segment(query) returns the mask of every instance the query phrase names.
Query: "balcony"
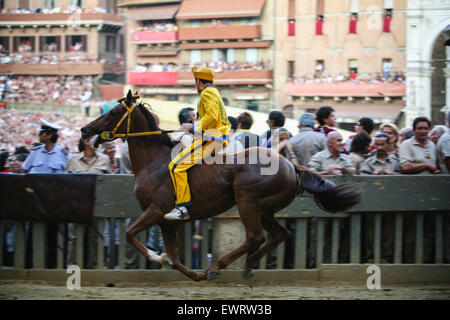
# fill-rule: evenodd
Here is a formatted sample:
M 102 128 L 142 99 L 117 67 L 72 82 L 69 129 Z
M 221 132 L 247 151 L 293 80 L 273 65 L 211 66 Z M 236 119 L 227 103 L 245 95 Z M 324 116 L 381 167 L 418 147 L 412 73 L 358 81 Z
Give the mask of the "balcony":
M 251 25 L 247 26 L 243 25 L 244 26 L 219 26 L 209 27 L 187 28 L 181 28 L 179 31 L 179 40 L 182 41 L 209 40 L 217 40 L 250 39 L 257 39 L 261 38 L 261 25 Z
M 224 71 L 215 73 L 215 79 L 214 84 L 217 85 L 258 85 L 273 84 L 273 70 L 237 70 L 235 71 Z M 194 80 L 193 76 L 191 72 L 178 72 L 178 76 L 177 85 L 194 85 Z
M 178 42 L 178 31 L 163 31 L 159 32 L 145 31 L 136 31 L 131 33 L 131 42 L 136 44 L 159 43 L 171 43 Z
M 77 63 L 69 64 L 65 63 L 53 64 L 20 64 L 0 64 L 0 73 L 9 73 L 19 75 L 69 75 L 73 76 L 84 75 L 94 75 L 103 74 L 109 70 L 109 66 L 105 64 L 99 63 Z
M 177 72 L 129 72 L 128 77 L 128 84 L 133 85 L 145 85 L 149 86 L 158 85 L 177 85 Z
M 46 27 L 50 25 L 55 26 L 71 26 L 79 24 L 80 25 L 112 25 L 120 27 L 123 26 L 124 22 L 123 18 L 117 14 L 93 13 L 82 13 L 78 15 L 66 13 L 56 13 L 48 14 L 40 13 L 18 14 L 8 14 L 0 14 L 0 26 L 12 27 L 29 26 L 44 26 Z

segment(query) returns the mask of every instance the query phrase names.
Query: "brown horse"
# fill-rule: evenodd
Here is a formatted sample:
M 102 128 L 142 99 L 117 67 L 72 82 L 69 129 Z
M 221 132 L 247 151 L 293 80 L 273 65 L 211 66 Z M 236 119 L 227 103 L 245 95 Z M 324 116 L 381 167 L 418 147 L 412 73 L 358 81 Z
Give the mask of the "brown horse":
M 245 243 L 217 261 L 206 273 L 199 273 L 189 269 L 179 261 L 176 230 L 181 222 L 168 221 L 163 218 L 164 214 L 173 209 L 175 202 L 175 196 L 168 169 L 173 146 L 167 134 L 159 129 L 151 112 L 142 104 L 136 104 L 137 97 L 129 91 L 127 97 L 120 100 L 118 104 L 108 112 L 81 129 L 83 140 L 90 139 L 97 135 L 95 145 L 127 135 L 131 163 L 136 178 L 134 191 L 143 213 L 126 231 L 126 240 L 149 260 L 169 265 L 196 281 L 215 278 L 219 274 L 219 270 L 226 267 L 244 254 L 249 253 L 243 275 L 249 277 L 261 258 L 285 240 L 288 236 L 288 231 L 275 220 L 274 214 L 287 206 L 305 190 L 313 194 L 318 205 L 325 210 L 332 212 L 347 210 L 361 201 L 361 191 L 358 186 L 349 184 L 337 185 L 303 168 L 297 167 L 277 153 L 265 148 L 245 149 L 242 154 L 231 155 L 234 163 L 229 162 L 230 156 L 221 155 L 224 164 L 199 164 L 188 170 L 192 202 L 190 209 L 190 220 L 204 219 L 218 215 L 237 205 L 238 211 L 246 232 L 246 239 Z M 135 238 L 138 233 L 148 229 L 154 225 L 160 225 L 167 254 L 158 255 L 147 248 Z M 277 171 L 272 174 L 261 175 L 262 169 L 268 169 L 268 162 L 262 162 L 262 156 L 268 157 L 277 164 Z M 270 239 L 261 247 L 265 240 L 263 229 L 270 234 Z M 255 163 L 249 163 L 252 153 L 257 155 Z M 243 164 L 236 160 L 240 156 L 247 161 Z M 125 124 L 127 116 L 129 124 Z

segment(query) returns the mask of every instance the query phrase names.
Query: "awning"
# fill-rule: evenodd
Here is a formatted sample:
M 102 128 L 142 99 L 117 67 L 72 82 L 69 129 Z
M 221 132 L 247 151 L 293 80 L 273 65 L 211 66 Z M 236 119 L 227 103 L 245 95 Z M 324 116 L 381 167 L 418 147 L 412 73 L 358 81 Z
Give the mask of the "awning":
M 177 20 L 194 19 L 226 18 L 249 17 L 259 17 L 265 2 L 265 0 L 244 0 L 246 1 L 238 0 L 215 1 L 207 0 L 191 0 L 189 1 L 183 1 L 176 17 Z
M 177 85 L 177 72 L 129 72 L 128 83 L 132 85 Z
M 325 97 L 386 97 L 401 97 L 406 95 L 406 83 L 360 83 L 362 84 L 348 82 L 344 83 L 288 83 L 288 94 L 292 96 L 300 96 L 310 97 L 314 96 Z
M 139 6 L 157 4 L 172 3 L 177 2 L 181 2 L 181 0 L 128 0 L 130 1 L 125 0 L 123 1 L 116 6 L 119 7 L 124 7 Z
M 130 11 L 129 10 L 128 18 L 132 20 L 172 20 L 180 7 L 180 4 L 169 4 L 167 5 L 154 6 L 148 7 L 144 7 Z

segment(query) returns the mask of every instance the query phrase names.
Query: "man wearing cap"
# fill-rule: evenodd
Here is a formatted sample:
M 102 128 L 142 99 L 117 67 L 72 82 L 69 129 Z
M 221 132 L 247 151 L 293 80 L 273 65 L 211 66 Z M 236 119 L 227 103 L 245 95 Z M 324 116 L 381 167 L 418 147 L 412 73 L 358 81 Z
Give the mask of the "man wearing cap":
M 299 117 L 299 121 L 298 128 L 300 129 L 297 135 L 291 138 L 289 142 L 290 142 L 298 163 L 301 165 L 307 166 L 312 156 L 317 153 L 326 149 L 327 146 L 325 134 L 318 132 L 314 131 L 315 119 L 314 115 L 309 113 L 304 113 Z
M 28 173 L 64 173 L 67 164 L 68 156 L 68 152 L 63 147 L 56 143 L 58 138 L 57 131 L 62 128 L 57 125 L 41 119 L 41 128 L 39 134 L 39 141 L 42 145 L 35 147 L 22 165 L 23 170 Z
M 187 176 L 187 170 L 203 159 L 210 155 L 214 148 L 211 147 L 225 146 L 228 141 L 228 134 L 231 126 L 227 116 L 224 104 L 219 92 L 213 85 L 214 77 L 214 73 L 210 68 L 204 67 L 198 68 L 194 67 L 192 70 L 194 75 L 197 90 L 200 95 L 200 99 L 198 105 L 198 120 L 193 123 L 184 123 L 181 128 L 189 131 L 194 134 L 194 140 L 191 145 L 182 150 L 169 164 L 169 170 L 175 191 L 176 199 L 175 208 L 164 216 L 166 220 L 184 220 L 189 219 L 188 207 L 191 203 L 191 196 Z

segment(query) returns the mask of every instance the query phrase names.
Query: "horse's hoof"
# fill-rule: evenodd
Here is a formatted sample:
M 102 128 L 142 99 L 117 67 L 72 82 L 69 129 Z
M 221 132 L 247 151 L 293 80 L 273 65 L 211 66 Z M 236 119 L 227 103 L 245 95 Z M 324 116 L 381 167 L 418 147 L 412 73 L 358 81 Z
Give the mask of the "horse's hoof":
M 207 272 L 206 276 L 207 280 L 212 280 L 218 277 L 221 273 L 216 271 L 207 271 Z
M 242 274 L 243 278 L 249 280 L 247 279 L 251 279 L 255 274 L 253 270 L 254 269 L 246 269 Z

